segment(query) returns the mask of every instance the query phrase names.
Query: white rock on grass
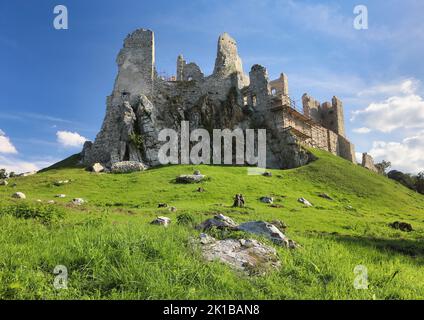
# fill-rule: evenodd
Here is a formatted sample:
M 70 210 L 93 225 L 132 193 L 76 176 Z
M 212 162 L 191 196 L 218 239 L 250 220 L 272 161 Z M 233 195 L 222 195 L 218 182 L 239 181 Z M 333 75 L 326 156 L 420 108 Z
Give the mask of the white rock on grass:
M 150 223 L 156 225 L 161 225 L 165 227 L 168 227 L 171 222 L 171 219 L 167 217 L 161 216 L 159 216 L 154 220 Z
M 176 182 L 179 183 L 186 184 L 193 183 L 197 183 L 205 179 L 205 175 L 200 174 L 200 171 L 199 174 L 187 175 L 181 175 L 176 178 Z
M 298 201 L 299 202 L 303 204 L 308 207 L 311 207 L 312 205 L 309 201 L 304 198 L 299 198 Z
M 99 163 L 96 163 L 91 166 L 90 171 L 94 172 L 95 173 L 99 173 L 104 171 L 105 170 L 104 166 Z
M 4 179 L 1 179 L 0 182 L 0 186 L 7 186 L 8 185 L 8 181 Z
M 272 204 L 274 200 L 273 197 L 263 196 L 265 197 L 261 197 L 260 200 L 261 202 L 265 203 Z
M 77 205 L 81 205 L 85 203 L 85 200 L 81 198 L 75 198 L 72 200 L 72 204 Z
M 20 192 L 17 192 L 13 194 L 12 197 L 18 199 L 26 199 L 26 195 L 24 193 Z
M 58 194 L 54 197 L 60 198 L 64 198 L 67 196 L 64 194 Z
M 69 182 L 69 180 L 57 180 L 59 181 L 55 181 L 54 184 L 56 186 L 60 186 L 66 184 L 70 183 Z
M 295 242 L 287 238 L 275 225 L 262 221 L 251 221 L 244 223 L 240 224 L 237 229 L 242 231 L 247 232 L 266 237 L 278 245 L 283 246 L 289 248 L 296 248 L 297 246 Z

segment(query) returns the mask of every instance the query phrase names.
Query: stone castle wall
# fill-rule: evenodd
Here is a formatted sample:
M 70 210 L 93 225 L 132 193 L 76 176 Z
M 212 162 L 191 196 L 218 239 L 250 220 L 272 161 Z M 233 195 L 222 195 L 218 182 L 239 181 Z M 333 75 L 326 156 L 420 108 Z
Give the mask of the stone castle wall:
M 235 40 L 225 33 L 218 38 L 217 55 L 213 74 L 206 76 L 194 62 L 187 63 L 181 55 L 177 57 L 175 81 L 167 81 L 157 76 L 155 68 L 155 57 L 154 34 L 151 30 L 140 29 L 135 31 L 126 38 L 117 59 L 118 73 L 112 94 L 107 99 L 106 115 L 101 130 L 93 143 L 89 142 L 85 144 L 83 152 L 83 161 L 87 164 L 99 162 L 107 166 L 119 161 L 138 161 L 150 166 L 158 165 L 158 151 L 161 145 L 157 139 L 160 129 L 168 128 L 180 131 L 181 120 L 189 121 L 191 130 L 198 128 L 208 129 L 267 129 L 267 168 L 291 168 L 303 165 L 314 159 L 301 145 L 306 145 L 324 149 L 352 161 L 351 156 L 353 147 L 344 137 L 343 107 L 341 101 L 334 97 L 331 103 L 321 105 L 306 94 L 303 98 L 304 113 L 301 117 L 291 109 L 287 76 L 283 74 L 277 79 L 270 82 L 266 68 L 259 65 L 253 65 L 248 75 L 244 73 L 241 58 L 239 57 Z

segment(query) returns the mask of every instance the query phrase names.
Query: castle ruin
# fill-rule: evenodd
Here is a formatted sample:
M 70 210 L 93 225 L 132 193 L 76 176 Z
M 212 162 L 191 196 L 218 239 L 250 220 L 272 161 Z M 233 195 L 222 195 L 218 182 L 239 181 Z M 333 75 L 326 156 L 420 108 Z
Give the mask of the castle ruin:
M 161 144 L 158 140 L 158 133 L 161 129 L 171 128 L 179 132 L 181 121 L 189 121 L 191 129 L 202 128 L 210 131 L 214 129 L 267 129 L 267 168 L 294 168 L 308 163 L 315 158 L 305 147 L 312 147 L 328 151 L 355 163 L 354 147 L 345 136 L 343 108 L 343 104 L 337 97 L 333 97 L 331 102 L 320 103 L 305 93 L 302 98 L 303 109 L 299 110 L 289 95 L 288 78 L 283 72 L 278 79 L 270 81 L 266 68 L 257 64 L 252 66 L 248 75 L 244 73 L 241 57 L 239 57 L 235 40 L 226 33 L 219 36 L 214 71 L 206 77 L 195 62 L 187 62 L 182 55 L 177 56 L 175 76 L 167 79 L 159 76 L 155 67 L 155 45 L 154 34 L 151 30 L 139 29 L 127 36 L 117 58 L 118 72 L 112 94 L 107 97 L 106 115 L 101 129 L 94 142 L 86 142 L 82 154 L 84 163 L 88 165 L 98 162 L 108 166 L 119 161 L 138 161 L 150 166 L 159 165 L 157 154 Z

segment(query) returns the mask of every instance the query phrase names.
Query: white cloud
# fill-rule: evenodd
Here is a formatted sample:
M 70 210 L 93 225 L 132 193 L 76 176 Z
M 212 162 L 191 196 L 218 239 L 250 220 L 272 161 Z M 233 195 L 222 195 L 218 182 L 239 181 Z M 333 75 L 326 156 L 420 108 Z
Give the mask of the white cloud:
M 6 156 L 0 155 L 0 168 L 3 168 L 10 172 L 20 173 L 27 172 L 37 171 L 43 168 L 45 168 L 58 161 L 53 159 L 47 161 L 45 160 L 39 161 L 41 160 L 33 161 L 33 162 L 20 159 L 14 156 Z
M 417 94 L 417 82 L 410 80 L 405 80 L 393 88 L 392 85 L 375 87 L 374 89 L 368 90 L 368 94 L 380 94 L 386 92 L 391 92 L 390 87 L 394 91 L 401 94 L 392 96 L 382 101 L 370 103 L 364 110 L 357 110 L 353 112 L 351 121 L 359 121 L 368 128 L 386 133 L 391 132 L 397 129 L 419 129 L 424 128 L 424 100 L 421 96 Z
M 64 147 L 81 147 L 87 139 L 76 132 L 62 131 L 58 131 L 56 134 L 57 138 L 57 142 L 63 146 Z
M 9 138 L 9 137 L 6 136 L 4 132 L 0 128 L 0 153 L 12 154 L 16 154 L 17 152 L 16 148 L 15 147 L 11 142 Z
M 366 127 L 359 127 L 361 128 L 357 128 L 353 129 L 353 132 L 360 134 L 366 134 L 372 131 L 370 130 L 372 129 L 370 129 Z
M 386 160 L 391 162 L 393 168 L 404 172 L 417 173 L 424 170 L 424 130 L 418 133 L 417 135 L 405 138 L 400 142 L 394 142 L 374 141 L 372 148 L 369 152 L 374 158 L 377 161 Z
M 382 94 L 386 94 L 394 95 L 403 94 L 410 95 L 415 93 L 418 87 L 419 83 L 416 79 L 407 79 L 400 82 L 395 83 L 383 84 L 375 85 L 370 88 L 363 90 L 358 93 L 358 96 L 377 96 Z

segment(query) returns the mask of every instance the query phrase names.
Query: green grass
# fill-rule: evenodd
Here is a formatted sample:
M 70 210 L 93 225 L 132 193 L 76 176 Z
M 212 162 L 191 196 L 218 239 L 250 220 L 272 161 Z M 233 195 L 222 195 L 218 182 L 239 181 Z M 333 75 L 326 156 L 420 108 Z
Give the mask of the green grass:
M 424 197 L 407 189 L 399 184 L 325 152 L 313 151 L 320 159 L 307 166 L 290 170 L 272 170 L 273 177 L 248 176 L 244 167 L 206 166 L 168 166 L 126 175 L 92 174 L 80 168 L 61 168 L 57 166 L 34 176 L 12 178 L 9 186 L 0 188 L 0 299 L 317 299 L 424 299 Z M 184 214 L 199 222 L 217 213 L 223 213 L 238 222 L 254 220 L 282 220 L 288 224 L 287 235 L 303 247 L 295 250 L 276 247 L 282 266 L 281 270 L 272 272 L 264 276 L 246 276 L 218 262 L 211 263 L 203 261 L 198 251 L 190 246 L 189 239 L 199 234 L 190 223 L 177 223 L 177 216 Z M 57 201 L 51 214 L 59 216 L 45 223 L 34 215 L 33 209 L 10 209 L 15 204 L 25 202 L 32 208 L 37 199 Z M 188 185 L 175 184 L 173 180 L 179 174 L 191 173 L 196 168 L 211 179 L 200 184 Z M 69 276 L 68 289 L 58 290 L 53 287 L 54 275 L 53 270 L 57 264 L 67 266 Z M 356 290 L 353 285 L 355 277 L 353 270 L 358 265 L 366 265 L 370 282 L 368 290 Z M 411 223 L 416 231 L 406 233 L 389 228 L 387 224 L 397 220 Z M 166 215 L 172 219 L 172 225 L 167 229 L 149 224 L 157 215 Z M 231 208 L 232 198 L 237 193 L 243 193 L 248 207 L 239 209 Z M 270 194 L 282 208 L 274 208 L 262 203 L 257 199 Z M 80 207 L 69 206 L 72 197 L 86 198 L 87 203 Z M 178 208 L 178 212 L 172 213 L 167 209 L 157 208 L 157 204 L 163 202 Z M 300 196 L 308 199 L 315 206 L 306 208 L 296 201 Z M 10 197 L 16 191 L 25 192 L 27 200 L 15 200 Z M 70 179 L 70 184 L 55 186 L 54 181 Z M 317 197 L 322 192 L 329 194 L 333 201 Z M 65 199 L 53 198 L 59 192 L 67 195 Z M 195 191 L 200 185 L 207 191 L 200 193 Z M 42 217 L 50 216 L 49 212 L 42 211 Z

